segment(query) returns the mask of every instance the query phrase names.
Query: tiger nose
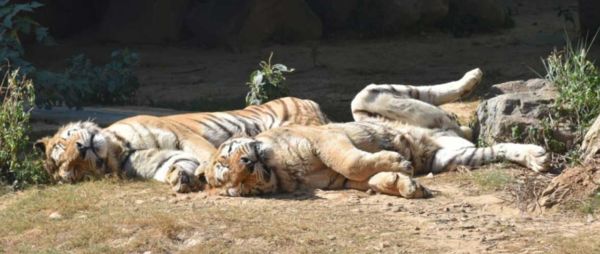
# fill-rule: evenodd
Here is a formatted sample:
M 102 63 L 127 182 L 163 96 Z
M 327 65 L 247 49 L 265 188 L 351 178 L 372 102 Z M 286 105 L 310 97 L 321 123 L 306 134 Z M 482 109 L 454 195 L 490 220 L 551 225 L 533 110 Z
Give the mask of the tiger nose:
M 82 143 L 78 142 L 76 143 L 77 149 L 78 151 L 81 156 L 84 156 L 88 148 L 89 147 L 85 147 Z

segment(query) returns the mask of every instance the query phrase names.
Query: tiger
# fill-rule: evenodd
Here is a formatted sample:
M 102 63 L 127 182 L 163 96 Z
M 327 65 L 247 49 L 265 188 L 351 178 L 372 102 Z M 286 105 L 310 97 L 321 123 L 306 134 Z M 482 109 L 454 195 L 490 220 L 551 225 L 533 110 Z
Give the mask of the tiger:
M 414 87 L 398 85 L 368 86 L 365 92 L 360 92 L 351 104 L 356 122 L 330 124 L 318 126 L 289 126 L 268 130 L 254 137 L 243 137 L 230 139 L 219 146 L 204 172 L 204 176 L 211 191 L 227 196 L 246 196 L 280 192 L 292 192 L 299 189 L 348 189 L 367 190 L 407 198 L 423 198 L 431 196 L 431 191 L 413 178 L 416 175 L 454 170 L 459 166 L 475 167 L 503 160 L 516 163 L 538 172 L 548 170 L 548 155 L 543 147 L 531 144 L 502 143 L 487 147 L 478 148 L 465 137 L 468 133 L 440 109 L 429 103 L 442 103 L 457 99 L 470 91 L 482 79 L 482 72 L 478 69 L 467 73 L 461 80 L 435 86 Z M 396 103 L 412 109 L 399 112 L 378 109 L 378 101 L 395 109 Z M 368 92 L 379 88 L 379 92 Z M 440 120 L 431 120 L 435 117 Z
M 183 193 L 200 190 L 203 185 L 202 171 L 219 145 L 230 138 L 238 135 L 253 136 L 269 129 L 295 124 L 302 125 L 322 125 L 330 122 L 328 118 L 321 110 L 319 105 L 313 101 L 289 97 L 285 97 L 257 106 L 249 106 L 244 109 L 224 112 L 204 113 L 188 113 L 159 117 L 144 115 L 135 116 L 118 121 L 105 128 L 100 127 L 92 121 L 85 121 L 68 123 L 59 129 L 55 135 L 42 138 L 35 142 L 34 147 L 44 153 L 43 166 L 55 181 L 66 183 L 72 183 L 87 179 L 92 179 L 108 175 L 127 178 L 135 178 L 152 179 L 169 184 L 174 191 Z

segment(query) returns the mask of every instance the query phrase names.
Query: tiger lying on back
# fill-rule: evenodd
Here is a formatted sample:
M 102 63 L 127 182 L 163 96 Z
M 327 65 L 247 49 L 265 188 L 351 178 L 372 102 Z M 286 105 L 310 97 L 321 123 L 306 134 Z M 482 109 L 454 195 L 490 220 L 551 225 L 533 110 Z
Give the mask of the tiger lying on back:
M 412 87 L 386 85 L 378 92 L 362 91 L 353 102 L 353 111 L 359 122 L 313 126 L 289 126 L 266 131 L 253 138 L 234 138 L 222 144 L 212 158 L 208 168 L 204 172 L 208 185 L 222 195 L 241 196 L 283 191 L 290 192 L 300 188 L 338 189 L 347 188 L 363 190 L 371 189 L 378 192 L 410 198 L 426 197 L 430 193 L 408 175 L 451 170 L 460 165 L 478 166 L 504 159 L 527 167 L 535 171 L 547 170 L 547 153 L 542 147 L 535 145 L 504 143 L 478 149 L 464 136 L 469 136 L 468 129 L 459 127 L 444 111 L 432 105 L 415 99 L 428 98 L 432 101 L 442 101 L 439 97 L 446 97 L 446 101 L 460 96 L 472 89 L 481 78 L 482 73 L 478 69 L 467 73 L 462 80 L 442 85 L 418 88 L 428 92 L 417 93 L 411 92 Z M 399 104 L 404 106 L 397 111 L 377 110 L 377 106 L 383 105 L 393 109 Z M 377 89 L 377 86 L 368 86 L 367 90 Z M 378 104 L 379 99 L 385 100 Z
M 288 97 L 269 102 L 260 106 L 250 106 L 240 110 L 226 112 L 182 114 L 162 117 L 146 116 L 136 116 L 119 121 L 103 129 L 89 121 L 66 124 L 53 136 L 37 140 L 35 147 L 45 152 L 45 168 L 56 180 L 66 182 L 76 182 L 88 177 L 97 177 L 109 174 L 128 177 L 140 177 L 169 183 L 175 191 L 184 192 L 197 190 L 202 186 L 195 170 L 201 171 L 221 143 L 233 136 L 240 135 L 252 136 L 269 129 L 292 124 L 307 125 L 320 125 L 328 122 L 327 118 L 321 111 L 319 105 L 312 101 Z

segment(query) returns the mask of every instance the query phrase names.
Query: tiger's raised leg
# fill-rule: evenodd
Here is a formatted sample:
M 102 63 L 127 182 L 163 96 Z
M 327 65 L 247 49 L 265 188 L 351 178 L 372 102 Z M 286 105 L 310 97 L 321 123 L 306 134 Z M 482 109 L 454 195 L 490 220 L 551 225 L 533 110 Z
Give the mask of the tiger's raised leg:
M 409 174 L 413 174 L 413 169 L 410 161 L 405 160 L 403 156 L 396 152 L 384 150 L 372 153 L 358 149 L 346 135 L 332 134 L 319 140 L 318 150 L 315 153 L 326 166 L 339 173 L 350 180 L 357 181 L 365 181 L 377 173 L 385 171 L 402 172 Z
M 372 176 L 366 181 L 355 181 L 349 180 L 345 183 L 344 188 L 349 189 L 355 189 L 365 191 L 370 189 L 376 192 L 390 195 L 399 196 L 406 198 L 425 198 L 431 196 L 431 192 L 425 187 L 410 177 L 401 173 L 395 172 L 381 172 Z
M 470 138 L 471 132 L 470 128 L 459 126 L 457 121 L 454 116 L 436 106 L 456 100 L 473 90 L 476 84 L 480 82 L 482 77 L 482 73 L 480 69 L 475 69 L 466 73 L 462 79 L 444 84 L 429 86 L 385 85 L 369 85 L 356 95 L 351 104 L 352 115 L 355 121 L 361 121 L 373 118 L 377 119 L 381 118 L 393 121 L 397 121 L 416 126 L 427 128 L 437 128 L 450 130 L 468 139 Z
M 502 143 L 487 147 L 478 148 L 473 145 L 458 146 L 455 144 L 465 144 L 466 140 L 456 137 L 444 137 L 442 141 L 437 141 L 442 147 L 434 156 L 431 162 L 430 171 L 435 173 L 443 171 L 454 170 L 458 165 L 471 166 L 475 167 L 503 160 L 507 160 L 519 164 L 537 172 L 542 172 L 548 170 L 548 157 L 544 148 L 536 145 L 528 144 Z

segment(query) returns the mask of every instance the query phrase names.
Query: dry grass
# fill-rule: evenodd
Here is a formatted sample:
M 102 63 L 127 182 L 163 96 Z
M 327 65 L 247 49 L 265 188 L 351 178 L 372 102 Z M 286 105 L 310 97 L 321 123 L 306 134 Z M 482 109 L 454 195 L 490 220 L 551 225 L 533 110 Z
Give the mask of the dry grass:
M 79 253 L 94 253 L 98 252 L 125 253 L 151 251 L 155 253 L 182 251 L 191 253 L 206 252 L 261 252 L 274 251 L 297 252 L 363 252 L 386 248 L 394 253 L 418 247 L 406 240 L 410 226 L 405 224 L 398 218 L 383 219 L 385 211 L 366 212 L 367 206 L 354 203 L 333 203 L 311 196 L 277 196 L 270 199 L 255 198 L 239 199 L 215 197 L 207 197 L 202 194 L 174 195 L 163 184 L 147 182 L 131 182 L 99 181 L 73 185 L 63 185 L 25 191 L 0 197 L 0 203 L 8 202 L 4 208 L 0 207 L 0 253 L 29 253 L 33 252 L 52 253 L 74 252 Z M 426 252 L 436 252 L 442 250 L 438 246 L 425 248 Z M 61 215 L 61 219 L 50 219 L 50 215 L 57 212 Z M 339 221 L 351 221 L 345 224 Z
M 453 172 L 419 180 L 440 192 L 433 199 L 410 200 L 382 195 L 371 196 L 359 191 L 330 191 L 270 196 L 259 198 L 227 198 L 210 196 L 200 193 L 185 195 L 173 195 L 165 184 L 150 182 L 95 181 L 74 185 L 61 185 L 0 195 L 0 253 L 141 253 L 148 251 L 155 253 L 263 253 L 274 252 L 297 253 L 370 253 L 374 252 L 395 253 L 467 253 L 500 252 L 514 248 L 541 249 L 543 245 L 536 240 L 541 236 L 549 242 L 564 231 L 565 224 L 580 233 L 599 228 L 581 229 L 574 219 L 563 217 L 520 221 L 517 208 L 512 204 L 493 197 L 504 192 L 480 186 L 502 186 L 478 179 L 497 179 L 500 170 L 511 176 L 520 169 L 487 169 L 463 173 Z M 591 242 L 581 248 L 594 250 L 596 244 Z M 569 241 L 566 237 L 559 247 L 568 248 Z M 57 212 L 61 215 L 61 219 L 50 219 L 50 215 Z M 546 231 L 551 223 L 551 232 Z
M 562 254 L 593 254 L 600 253 L 600 241 L 598 241 L 598 236 L 599 232 L 592 233 L 588 232 L 586 233 L 578 234 L 574 236 L 564 237 L 558 237 L 554 239 L 551 253 Z

